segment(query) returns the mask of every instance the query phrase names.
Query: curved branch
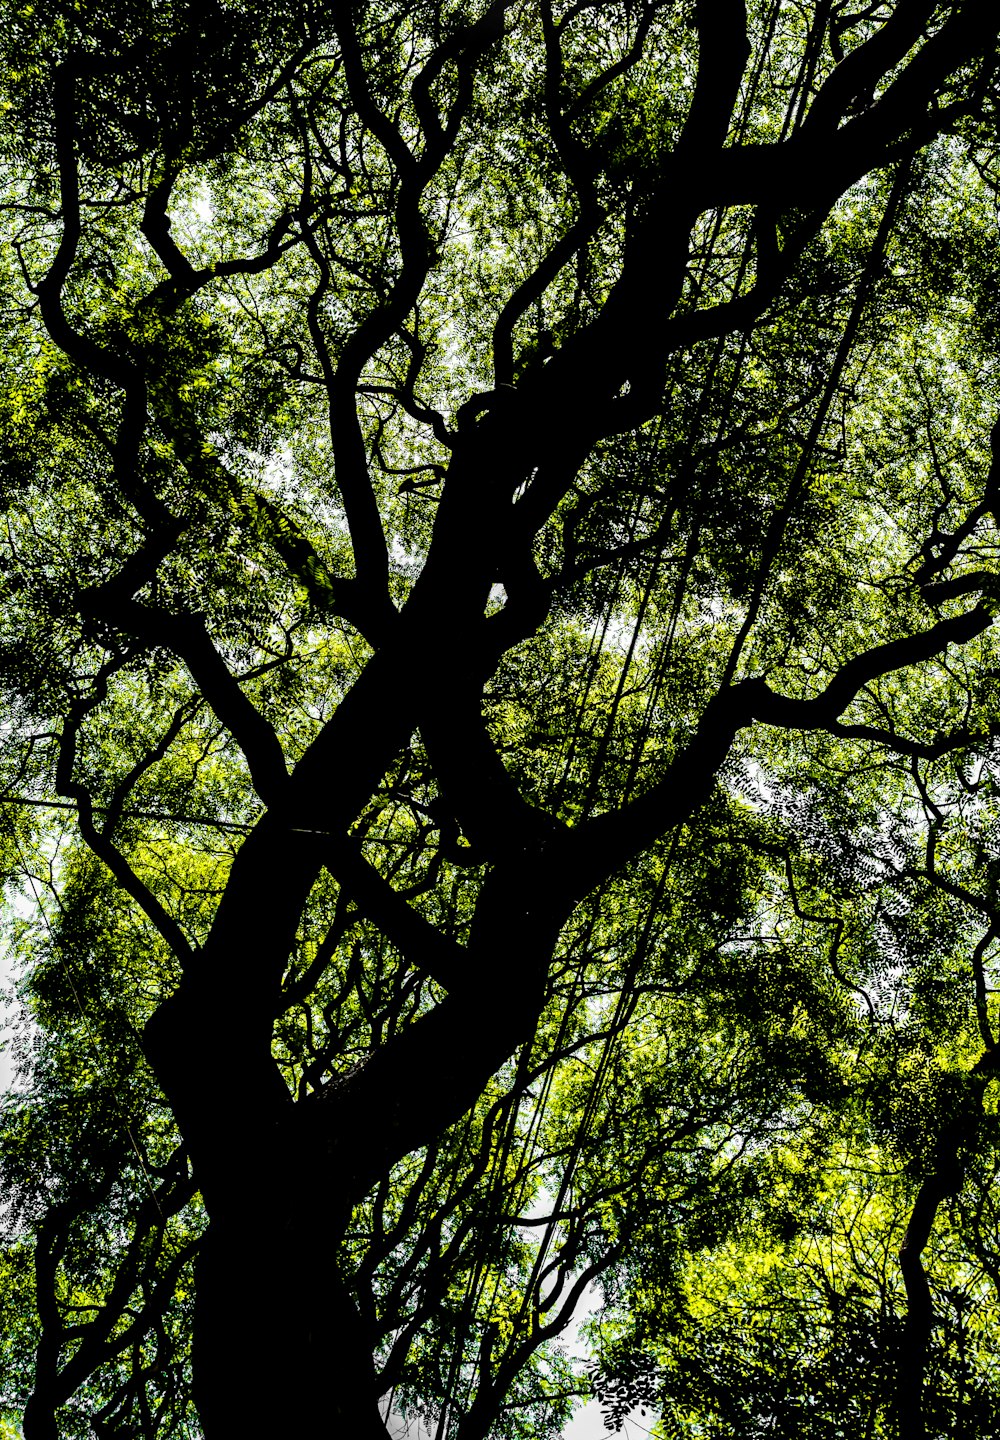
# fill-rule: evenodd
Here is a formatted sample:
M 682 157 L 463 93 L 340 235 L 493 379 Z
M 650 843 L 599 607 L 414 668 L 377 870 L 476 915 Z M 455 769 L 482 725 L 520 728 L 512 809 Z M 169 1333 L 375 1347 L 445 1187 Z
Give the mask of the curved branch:
M 250 701 L 211 640 L 202 618 L 192 615 L 172 615 L 134 601 L 108 604 L 99 589 L 83 592 L 79 602 L 80 613 L 103 621 L 151 646 L 164 646 L 182 660 L 212 711 L 231 734 L 245 756 L 257 794 L 267 805 L 278 803 L 283 798 L 289 777 L 284 755 L 275 730 Z
M 106 696 L 107 679 L 120 662 L 111 662 L 100 675 L 92 698 L 75 703 L 67 716 L 59 742 L 55 781 L 57 792 L 76 802 L 80 832 L 87 845 L 107 867 L 124 891 L 140 908 L 183 966 L 192 962 L 194 951 L 179 925 L 139 877 L 105 831 L 95 825 L 92 798 L 88 788 L 74 779 L 77 739 L 83 720 Z
M 845 662 L 821 694 L 804 700 L 775 693 L 762 678 L 747 679 L 718 692 L 706 707 L 692 740 L 676 756 L 664 777 L 634 802 L 579 825 L 564 842 L 576 879 L 576 893 L 582 895 L 674 826 L 685 821 L 706 798 L 739 730 L 758 722 L 794 730 L 830 729 L 864 686 L 877 679 L 933 658 L 951 645 L 966 643 L 992 624 L 994 617 L 988 608 L 979 605 L 967 613 L 938 622 L 928 630 L 877 646 Z

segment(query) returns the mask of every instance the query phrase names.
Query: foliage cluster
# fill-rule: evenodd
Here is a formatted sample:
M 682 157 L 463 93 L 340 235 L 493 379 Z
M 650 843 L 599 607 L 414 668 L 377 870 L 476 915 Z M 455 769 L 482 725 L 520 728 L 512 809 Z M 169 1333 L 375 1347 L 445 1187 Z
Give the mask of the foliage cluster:
M 1000 1423 L 997 976 L 1000 935 L 1000 553 L 999 24 L 982 0 L 448 0 L 73 0 L 14 1 L 4 12 L 0 93 L 0 868 L 7 883 L 16 1085 L 0 1102 L 0 1423 L 32 1440 L 339 1433 L 385 1440 L 387 1409 L 420 1417 L 439 1440 L 545 1440 L 594 1389 L 613 1429 L 640 1402 L 659 1436 L 857 1440 L 991 1435 Z M 582 1356 L 566 1340 L 589 1305 Z

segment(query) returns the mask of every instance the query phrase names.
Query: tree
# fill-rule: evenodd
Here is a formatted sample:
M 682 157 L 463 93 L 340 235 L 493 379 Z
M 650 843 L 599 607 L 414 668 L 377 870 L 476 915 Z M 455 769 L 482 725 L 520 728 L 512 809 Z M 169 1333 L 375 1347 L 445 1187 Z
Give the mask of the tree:
M 6 11 L 3 118 L 3 842 L 21 970 L 20 1087 L 3 1102 L 5 1412 L 29 1440 L 65 1436 L 383 1435 L 386 1399 L 462 1439 L 557 1434 L 589 1378 L 558 1344 L 588 1287 L 599 1286 L 592 1379 L 613 1420 L 640 1394 L 662 1408 L 664 1434 L 989 1434 L 997 1408 L 993 944 L 996 938 L 998 484 L 997 18 L 977 0 L 696 0 L 471 4 L 44 0 Z

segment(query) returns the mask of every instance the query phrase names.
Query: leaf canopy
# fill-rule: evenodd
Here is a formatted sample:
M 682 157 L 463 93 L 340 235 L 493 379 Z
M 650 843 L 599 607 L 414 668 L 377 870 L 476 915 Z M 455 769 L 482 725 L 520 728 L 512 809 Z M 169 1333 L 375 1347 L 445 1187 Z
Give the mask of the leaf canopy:
M 557 1436 L 592 1391 L 615 1429 L 640 1403 L 657 1437 L 988 1437 L 1000 1419 L 997 1060 L 1000 421 L 997 321 L 999 24 L 977 0 L 746 0 L 190 3 L 48 1 L 4 10 L 0 91 L 0 688 L 0 869 L 6 884 L 13 1084 L 0 1103 L 0 1424 L 30 1440 L 329 1432 L 376 1440 L 403 1415 L 443 1440 Z

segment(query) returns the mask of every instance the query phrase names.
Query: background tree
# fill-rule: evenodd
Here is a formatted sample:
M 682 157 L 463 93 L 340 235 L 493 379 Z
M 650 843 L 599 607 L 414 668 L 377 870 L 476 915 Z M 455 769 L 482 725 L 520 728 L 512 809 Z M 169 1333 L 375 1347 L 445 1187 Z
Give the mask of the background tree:
M 10 941 L 21 966 L 20 1088 L 3 1102 L 5 1407 L 29 1440 L 74 1435 L 385 1434 L 385 1402 L 423 1413 L 440 1438 L 557 1434 L 589 1380 L 558 1344 L 589 1285 L 600 1289 L 592 1374 L 614 1420 L 636 1395 L 660 1405 L 664 1434 L 987 1434 L 997 1410 L 993 943 L 996 939 L 997 525 L 997 19 L 977 0 L 533 3 L 43 4 L 6 10 L 3 117 L 3 862 L 16 894 Z

